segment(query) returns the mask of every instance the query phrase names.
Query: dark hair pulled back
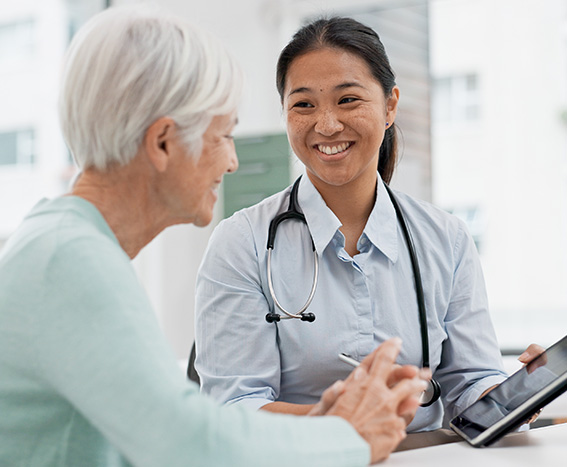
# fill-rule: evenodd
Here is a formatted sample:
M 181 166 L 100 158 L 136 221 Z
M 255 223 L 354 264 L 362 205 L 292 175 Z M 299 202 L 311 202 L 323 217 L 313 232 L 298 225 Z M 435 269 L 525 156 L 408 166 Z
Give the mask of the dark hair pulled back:
M 371 73 L 383 88 L 386 97 L 390 97 L 395 84 L 395 76 L 391 67 L 383 45 L 375 31 L 361 23 L 351 18 L 341 17 L 334 17 L 315 20 L 298 30 L 290 41 L 280 54 L 277 64 L 276 84 L 282 103 L 284 96 L 284 92 L 288 70 L 294 59 L 308 52 L 326 47 L 342 49 L 359 57 L 366 62 Z M 397 138 L 395 125 L 392 121 L 390 126 L 386 129 L 384 139 L 380 148 L 378 170 L 383 180 L 388 184 L 391 180 L 397 161 Z

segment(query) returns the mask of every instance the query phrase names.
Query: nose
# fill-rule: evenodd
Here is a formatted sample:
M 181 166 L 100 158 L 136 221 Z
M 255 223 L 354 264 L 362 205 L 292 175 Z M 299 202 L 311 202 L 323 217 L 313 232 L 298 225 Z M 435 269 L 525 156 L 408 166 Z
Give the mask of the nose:
M 239 164 L 237 154 L 235 149 L 234 146 L 233 146 L 230 152 L 229 160 L 228 162 L 227 173 L 231 173 L 235 172 L 238 168 Z
M 333 110 L 329 109 L 325 109 L 320 112 L 319 117 L 315 126 L 315 131 L 320 134 L 324 136 L 331 136 L 338 132 L 342 131 L 344 127 L 337 115 Z

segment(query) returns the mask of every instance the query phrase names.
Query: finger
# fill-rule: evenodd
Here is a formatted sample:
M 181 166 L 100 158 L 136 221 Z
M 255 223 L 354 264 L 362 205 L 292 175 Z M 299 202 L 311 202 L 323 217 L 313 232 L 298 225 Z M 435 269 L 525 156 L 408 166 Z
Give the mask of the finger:
M 363 359 L 360 363 L 358 367 L 358 368 L 362 368 L 366 370 L 367 371 L 369 371 L 376 355 L 380 347 L 377 347 L 377 348 L 364 358 Z
M 411 397 L 403 400 L 398 406 L 397 411 L 397 415 L 403 418 L 408 425 L 413 419 L 417 411 L 420 406 L 420 402 L 418 397 Z
M 531 344 L 518 358 L 519 361 L 525 364 L 528 363 L 535 358 L 543 353 L 545 350 L 543 347 L 537 344 Z
M 406 399 L 412 398 L 416 398 L 419 403 L 419 398 L 421 394 L 428 386 L 428 382 L 424 380 L 417 378 L 412 379 L 407 379 L 403 380 L 396 385 L 392 388 L 392 392 L 396 401 L 398 406 Z
M 432 378 L 432 372 L 430 368 L 426 367 L 424 368 L 420 368 L 419 370 L 418 377 L 423 380 L 430 381 Z
M 345 389 L 345 385 L 342 380 L 338 380 L 331 386 L 324 391 L 319 402 L 316 405 L 312 411 L 310 411 L 309 415 L 322 415 L 326 413 L 335 403 L 340 395 L 344 393 Z
M 394 365 L 394 367 L 391 372 L 388 378 L 387 383 L 388 387 L 392 387 L 399 382 L 404 379 L 408 378 L 410 379 L 420 375 L 420 371 L 416 366 L 410 365 L 406 365 L 402 366 L 398 365 Z
M 341 391 L 337 396 L 335 402 L 328 408 L 326 412 L 337 412 L 338 415 L 345 414 L 350 414 L 354 412 L 361 402 L 366 394 L 369 380 L 368 375 L 365 369 L 358 366 L 349 376 L 346 381 L 342 382 Z
M 377 350 L 371 365 L 369 373 L 372 378 L 378 377 L 379 378 L 386 382 L 401 348 L 402 342 L 399 337 L 395 337 L 382 343 Z

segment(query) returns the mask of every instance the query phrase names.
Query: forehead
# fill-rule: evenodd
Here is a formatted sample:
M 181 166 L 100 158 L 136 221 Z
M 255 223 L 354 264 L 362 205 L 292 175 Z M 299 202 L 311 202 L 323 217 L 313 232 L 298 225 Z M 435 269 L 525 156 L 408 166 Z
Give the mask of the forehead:
M 368 65 L 364 59 L 354 53 L 341 49 L 327 47 L 307 52 L 294 59 L 289 67 L 286 79 L 286 94 L 298 87 L 315 87 L 325 85 L 337 85 L 346 82 L 356 82 L 366 87 L 381 86 L 372 74 Z
M 235 126 L 237 122 L 237 114 L 236 110 L 226 114 L 218 115 L 213 117 L 207 131 L 226 131 L 226 129 Z

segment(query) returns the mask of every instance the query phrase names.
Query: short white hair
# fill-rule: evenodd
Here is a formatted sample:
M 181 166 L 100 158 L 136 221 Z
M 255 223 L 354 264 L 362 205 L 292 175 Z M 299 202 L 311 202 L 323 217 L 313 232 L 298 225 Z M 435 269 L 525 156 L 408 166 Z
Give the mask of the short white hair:
M 202 150 L 202 137 L 214 116 L 227 114 L 236 110 L 241 96 L 243 79 L 241 69 L 219 41 L 207 33 L 178 18 L 163 14 L 154 8 L 138 6 L 134 7 L 112 7 L 96 15 L 83 26 L 73 39 L 66 55 L 59 104 L 60 121 L 64 138 L 80 169 L 94 168 L 104 170 L 114 163 L 127 164 L 136 154 L 150 125 L 161 117 L 170 117 L 175 121 L 191 154 L 198 157 Z

